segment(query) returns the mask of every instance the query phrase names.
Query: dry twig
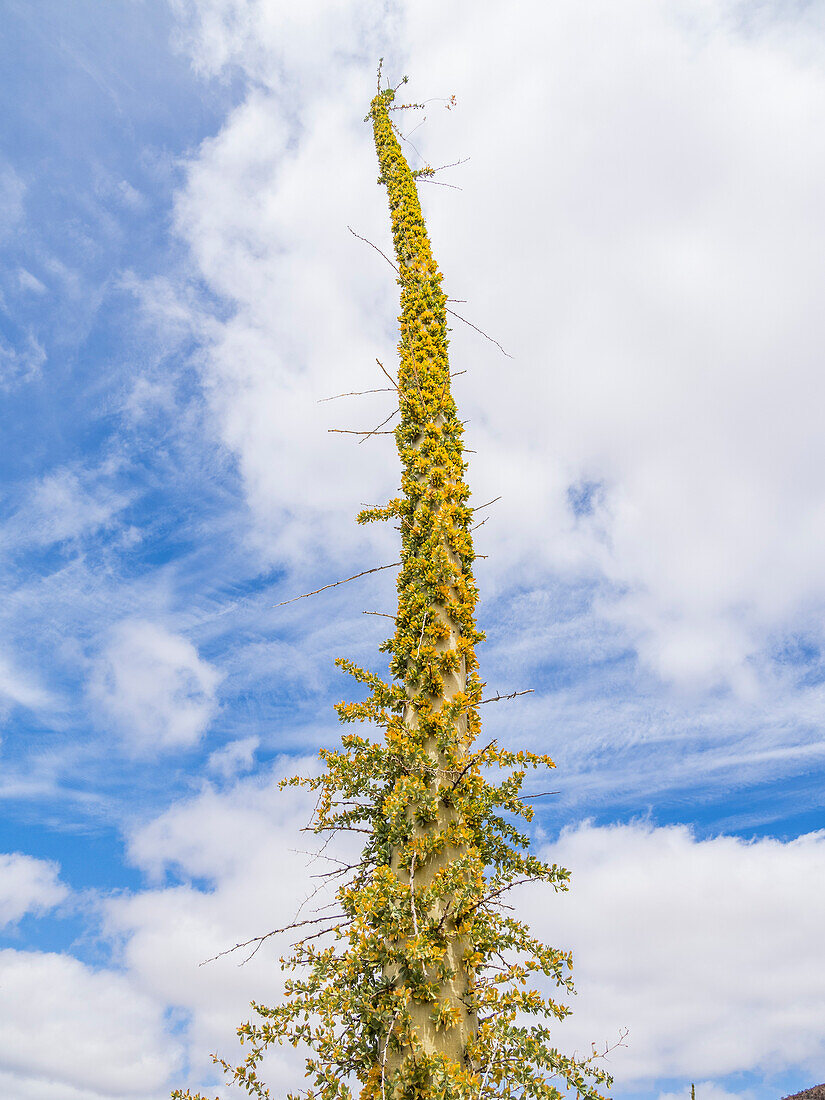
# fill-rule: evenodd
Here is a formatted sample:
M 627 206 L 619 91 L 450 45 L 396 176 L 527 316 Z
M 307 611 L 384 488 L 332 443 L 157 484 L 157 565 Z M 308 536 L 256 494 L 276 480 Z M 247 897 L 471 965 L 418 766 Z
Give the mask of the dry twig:
M 508 700 L 523 695 L 534 692 L 535 689 L 526 689 L 522 691 L 516 691 L 506 695 L 501 695 L 499 692 L 495 697 L 491 697 L 487 699 L 483 699 L 474 705 L 482 705 L 488 703 Z
M 496 345 L 505 356 L 512 359 L 514 357 L 508 353 L 498 341 L 491 337 L 477 326 L 465 318 L 450 309 L 446 309 L 446 312 L 457 318 L 470 327 L 489 341 Z
M 400 566 L 402 562 L 398 562 L 369 569 L 339 581 L 323 586 L 317 590 L 300 595 L 289 600 L 281 602 L 274 606 L 284 606 L 301 599 L 309 597 L 329 589 L 378 571 Z
M 369 389 L 365 391 L 352 391 L 336 395 L 321 399 L 318 399 L 317 403 L 323 403 L 349 396 L 358 396 L 381 392 L 392 392 L 389 387 L 381 387 L 383 388 Z
M 382 256 L 385 260 L 393 269 L 396 273 L 400 275 L 399 269 L 387 255 L 371 241 L 357 233 L 349 225 L 347 227 L 350 233 L 358 239 L 367 244 Z

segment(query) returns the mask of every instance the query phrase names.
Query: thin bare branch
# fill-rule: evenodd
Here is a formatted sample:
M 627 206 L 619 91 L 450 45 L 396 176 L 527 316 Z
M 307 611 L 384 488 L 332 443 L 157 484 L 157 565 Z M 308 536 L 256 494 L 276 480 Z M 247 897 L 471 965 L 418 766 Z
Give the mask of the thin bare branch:
M 561 791 L 552 791 L 548 792 L 542 792 L 534 795 L 520 796 L 521 801 L 527 801 L 553 795 L 557 795 L 561 794 Z
M 398 392 L 399 387 L 396 382 L 395 382 L 382 363 L 376 358 L 375 360 L 378 365 L 382 371 Z
M 623 1041 L 629 1036 L 629 1027 L 622 1027 L 619 1032 L 619 1037 L 615 1043 L 610 1044 L 606 1040 L 603 1052 L 598 1050 L 595 1043 L 592 1043 L 592 1052 L 589 1058 L 585 1061 L 589 1062 L 600 1059 L 607 1059 L 607 1056 L 614 1050 L 621 1047 L 626 1048 L 627 1044 Z
M 416 125 L 410 132 L 406 137 L 405 140 L 408 140 L 415 131 L 427 121 L 426 115 Z M 418 106 L 423 107 L 423 104 L 419 105 L 415 105 Z
M 469 161 L 470 157 L 461 158 L 455 162 L 453 162 L 431 169 L 434 171 L 438 171 L 445 170 L 449 168 L 458 166 Z
M 349 225 L 347 227 L 350 233 L 358 239 L 367 244 L 382 256 L 385 260 L 396 272 L 396 274 L 400 275 L 399 269 L 387 255 L 371 241 L 357 233 Z
M 372 611 L 368 611 L 364 610 L 366 611 L 362 611 L 362 614 L 374 616 L 385 617 L 395 621 L 396 618 L 397 617 L 386 613 L 381 613 Z
M 394 392 L 388 387 L 381 387 L 383 388 L 370 389 L 363 391 L 353 391 L 347 392 L 321 399 L 318 399 L 317 403 L 325 403 L 345 397 L 354 396 L 358 396 L 382 392 Z
M 387 569 L 400 566 L 401 561 L 369 569 L 334 583 L 323 586 L 317 590 L 303 594 L 286 601 L 283 601 L 275 606 L 284 606 L 301 599 L 310 597 L 329 589 L 370 574 Z
M 497 502 L 503 498 L 500 494 L 498 497 L 494 498 L 490 501 L 483 504 L 472 509 L 473 512 L 480 510 L 489 506 Z
M 289 848 L 289 851 L 295 854 L 310 856 L 313 863 L 315 859 L 322 858 L 330 862 L 337 863 L 344 867 L 348 868 L 356 865 L 347 864 L 343 861 L 336 858 L 325 855 L 321 852 L 313 852 L 306 850 Z
M 490 901 L 504 893 L 520 885 L 538 881 L 536 877 L 526 877 L 512 881 L 504 885 L 481 898 L 468 909 L 463 911 L 459 920 L 465 920 L 467 916 L 481 906 L 489 903 Z
M 392 432 L 382 432 L 379 430 L 393 418 L 400 410 L 396 407 L 387 418 L 372 431 L 368 433 L 360 440 L 358 445 L 362 444 L 366 439 L 373 435 L 382 434 L 395 434 Z
M 358 435 L 364 437 L 369 437 L 375 435 L 390 435 L 395 433 L 392 431 L 382 431 L 374 430 L 370 431 L 358 430 L 338 429 L 332 428 L 327 430 L 329 434 L 349 434 Z
M 327 921 L 337 919 L 346 915 L 344 914 L 323 917 L 296 922 L 274 930 L 260 936 L 253 937 L 246 941 L 237 944 L 232 947 L 220 952 L 214 956 L 205 960 L 197 965 L 202 966 L 212 962 L 222 957 L 248 947 L 252 944 L 257 944 L 255 951 L 267 940 L 273 936 L 305 926 L 318 924 Z
M 420 182 L 425 182 L 431 184 L 458 190 L 463 190 L 463 188 L 458 185 L 453 184 L 442 181 L 439 181 L 427 176 L 418 177 Z
M 482 705 L 487 703 L 510 700 L 519 696 L 525 695 L 530 693 L 534 693 L 535 689 L 526 689 L 522 691 L 516 691 L 506 695 L 502 695 L 499 693 L 494 697 L 483 699 L 476 705 Z
M 512 359 L 514 357 L 508 353 L 498 341 L 491 337 L 477 326 L 462 316 L 449 309 L 445 311 L 460 320 L 481 335 L 486 339 L 497 346 L 502 353 L 507 357 Z
M 327 934 L 339 932 L 342 927 L 346 927 L 353 922 L 349 921 L 333 925 L 314 934 L 309 935 L 299 940 L 293 941 L 291 946 L 302 945 Z M 243 961 L 247 962 L 252 956 Z

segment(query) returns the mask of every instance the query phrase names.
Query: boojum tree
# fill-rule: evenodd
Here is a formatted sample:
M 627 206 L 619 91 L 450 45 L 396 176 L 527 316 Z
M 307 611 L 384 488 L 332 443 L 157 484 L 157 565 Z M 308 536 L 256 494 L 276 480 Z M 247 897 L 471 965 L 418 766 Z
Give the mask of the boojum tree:
M 367 835 L 359 860 L 330 870 L 337 910 L 302 924 L 308 934 L 281 963 L 290 973 L 281 1005 L 252 1004 L 257 1017 L 237 1031 L 249 1053 L 238 1066 L 217 1058 L 231 1082 L 258 1097 L 271 1096 L 262 1078 L 262 1059 L 273 1042 L 305 1046 L 307 1089 L 288 1094 L 289 1100 L 348 1100 L 356 1089 L 363 1100 L 487 1100 L 488 1096 L 555 1100 L 570 1089 L 590 1100 L 612 1082 L 594 1055 L 584 1061 L 564 1055 L 554 1046 L 551 1025 L 569 1013 L 546 990 L 571 990 L 570 953 L 544 945 L 503 905 L 509 889 L 524 882 L 542 882 L 555 891 L 567 889 L 568 871 L 534 856 L 519 818 L 530 822 L 533 809 L 520 793 L 528 770 L 554 767 L 550 757 L 479 744 L 482 691 L 475 646 L 484 638 L 477 628 L 472 523 L 460 422 L 451 390 L 446 299 L 420 207 L 415 175 L 405 160 L 391 116 L 397 89 L 379 90 L 369 110 L 382 183 L 387 189 L 401 301 L 397 395 L 400 418 L 395 437 L 402 468 L 401 494 L 382 507 L 365 509 L 358 523 L 397 520 L 402 537 L 395 632 L 381 647 L 390 656 L 387 680 L 343 658 L 336 662 L 369 692 L 365 701 L 339 703 L 336 709 L 343 723 L 365 723 L 382 734 L 346 733 L 339 748 L 321 750 L 322 774 L 284 781 L 318 794 L 311 827 L 320 835 L 356 830 Z

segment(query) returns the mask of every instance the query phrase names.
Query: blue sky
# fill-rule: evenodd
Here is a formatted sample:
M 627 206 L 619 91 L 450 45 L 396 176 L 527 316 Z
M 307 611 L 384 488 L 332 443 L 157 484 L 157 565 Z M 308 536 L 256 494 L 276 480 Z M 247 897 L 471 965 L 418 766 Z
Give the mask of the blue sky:
M 391 442 L 380 436 L 360 446 L 328 428 L 373 426 L 389 411 L 387 394 L 322 401 L 339 392 L 379 387 L 394 354 L 395 283 L 384 263 L 346 228 L 389 248 L 384 202 L 363 117 L 380 54 L 429 103 L 408 148 L 414 163 L 468 160 L 422 191 L 436 252 L 459 308 L 503 343 L 512 359 L 456 321 L 451 347 L 477 502 L 501 495 L 479 533 L 483 675 L 492 690 L 535 693 L 484 709 L 485 729 L 505 742 L 550 753 L 559 765 L 537 818 L 535 842 L 574 871 L 571 894 L 553 905 L 525 896 L 524 910 L 551 941 L 574 947 L 579 993 L 559 1046 L 611 1042 L 628 1026 L 627 1046 L 611 1054 L 617 1097 L 685 1099 L 692 1079 L 702 1100 L 768 1100 L 820 1081 L 825 1038 L 825 837 L 821 794 L 825 777 L 825 492 L 821 373 L 825 154 L 825 12 L 821 6 L 665 0 L 525 2 L 518 19 L 505 3 L 236 0 L 2 1 L 0 159 L 0 377 L 4 445 L 0 458 L 0 983 L 0 1090 L 12 1100 L 155 1100 L 180 1083 L 216 1088 L 208 1053 L 229 1051 L 248 1000 L 278 998 L 277 951 L 248 965 L 196 965 L 225 946 L 288 920 L 308 887 L 302 798 L 277 794 L 274 783 L 338 737 L 331 705 L 351 689 L 332 664 L 340 653 L 380 669 L 381 613 L 393 610 L 392 570 L 283 607 L 280 601 L 396 557 L 392 531 L 356 528 L 354 514 L 398 484 Z M 300 1068 L 276 1056 L 270 1077 L 284 1089 Z

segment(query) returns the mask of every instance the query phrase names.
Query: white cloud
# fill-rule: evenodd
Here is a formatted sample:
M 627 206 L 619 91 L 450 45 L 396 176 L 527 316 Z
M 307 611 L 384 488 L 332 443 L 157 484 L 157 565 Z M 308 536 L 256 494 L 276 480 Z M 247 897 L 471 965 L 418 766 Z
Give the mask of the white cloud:
M 40 295 L 46 292 L 46 287 L 39 279 L 26 269 L 22 267 L 18 269 L 18 281 L 21 289 Z
M 502 579 L 572 569 L 605 582 L 602 613 L 619 623 L 657 674 L 689 685 L 731 684 L 745 695 L 755 689 L 749 659 L 806 608 L 825 608 L 821 552 L 825 506 L 821 431 L 822 249 L 825 154 L 819 121 L 825 102 L 825 43 L 820 20 L 791 11 L 758 17 L 724 0 L 687 4 L 650 0 L 534 3 L 515 17 L 503 1 L 407 4 L 394 22 L 378 3 L 306 5 L 212 0 L 179 5 L 191 55 L 206 72 L 239 66 L 254 86 L 218 136 L 201 147 L 178 202 L 178 224 L 208 285 L 237 305 L 232 318 L 209 333 L 208 386 L 227 443 L 238 455 L 249 499 L 270 555 L 289 562 L 358 545 L 343 513 L 394 484 L 388 442 L 357 448 L 325 435 L 327 425 L 372 426 L 381 416 L 366 402 L 314 407 L 315 398 L 381 381 L 369 371 L 374 354 L 392 356 L 393 280 L 378 257 L 345 234 L 349 222 L 383 246 L 387 238 L 383 195 L 372 187 L 375 172 L 367 129 L 360 126 L 378 52 L 390 54 L 389 71 L 413 70 L 412 96 L 458 92 L 461 110 L 448 115 L 434 102 L 418 135 L 434 164 L 473 154 L 459 177 L 465 191 L 423 190 L 437 251 L 453 294 L 471 299 L 466 313 L 501 338 L 517 357 L 508 361 L 456 324 L 454 366 L 471 365 L 459 394 L 470 425 L 473 485 L 484 498 L 503 491 L 504 499 L 482 536 Z M 593 517 L 575 519 L 567 503 L 567 488 L 584 480 L 602 485 Z
M 573 1016 L 557 1027 L 556 1040 L 565 1052 L 613 1042 L 629 1026 L 628 1044 L 609 1055 L 619 1093 L 650 1085 L 658 1078 L 717 1081 L 702 1087 L 699 1100 L 727 1100 L 720 1080 L 733 1073 L 780 1074 L 790 1068 L 813 1073 L 821 1062 L 825 1029 L 825 832 L 788 841 L 767 838 L 748 843 L 729 835 L 698 841 L 685 826 L 658 828 L 643 824 L 598 827 L 584 823 L 566 831 L 542 853 L 574 872 L 570 892 L 558 896 L 536 887 L 514 894 L 517 909 L 550 944 L 573 950 L 577 996 L 572 999 Z M 285 764 L 271 774 L 244 779 L 222 793 L 208 788 L 131 835 L 129 858 L 159 883 L 156 887 L 106 903 L 107 931 L 122 944 L 122 961 L 136 982 L 160 1002 L 191 1014 L 186 1038 L 195 1082 L 211 1080 L 205 1054 L 217 1048 L 227 1057 L 235 1056 L 234 1026 L 247 1017 L 250 998 L 276 1004 L 283 988 L 273 962 L 285 950 L 285 937 L 270 942 L 244 967 L 233 954 L 202 967 L 197 964 L 234 944 L 286 924 L 330 899 L 311 896 L 320 866 L 303 853 L 318 846 L 301 831 L 313 804 L 303 793 L 275 789 Z M 270 1084 L 286 1089 L 302 1072 L 291 1054 L 286 1061 L 278 1053 L 268 1072 Z M 177 885 L 162 885 L 165 871 L 173 871 Z M 304 770 L 309 762 L 291 763 L 287 772 Z
M 0 853 L 0 927 L 15 923 L 28 913 L 42 914 L 52 909 L 68 896 L 69 890 L 59 879 L 59 867 L 55 863 L 39 859 L 20 853 Z
M 211 1078 L 208 1054 L 217 1048 L 230 1059 L 238 1054 L 234 1028 L 249 1015 L 250 999 L 275 1004 L 283 992 L 277 961 L 287 942 L 282 937 L 267 943 L 247 965 L 238 966 L 248 952 L 232 954 L 203 966 L 198 965 L 233 945 L 289 923 L 312 888 L 309 859 L 302 850 L 316 847 L 299 829 L 310 818 L 313 802 L 304 792 L 276 790 L 281 770 L 241 781 L 221 794 L 207 787 L 199 796 L 177 805 L 130 837 L 129 853 L 132 862 L 159 881 L 168 868 L 185 884 L 159 887 L 107 902 L 107 931 L 122 942 L 122 961 L 136 980 L 160 1002 L 190 1014 L 187 1038 L 193 1077 L 199 1082 Z M 276 1051 L 269 1071 L 287 1080 L 285 1065 L 295 1065 L 293 1055 Z M 191 885 L 191 879 L 208 880 L 207 891 Z M 290 761 L 288 774 L 301 770 L 301 762 Z
M 177 1045 L 165 1032 L 162 1007 L 125 976 L 112 971 L 94 971 L 68 955 L 5 950 L 0 952 L 0 1082 L 4 1082 L 4 1094 L 17 1100 L 121 1100 L 161 1100 L 168 1080 L 180 1061 Z
M 314 136 L 296 151 L 278 99 L 264 92 L 252 94 L 235 112 L 226 128 L 202 148 L 199 159 L 190 165 L 188 189 L 178 197 L 177 224 L 196 252 L 197 263 L 214 289 L 232 300 L 237 310 L 226 324 L 205 324 L 202 334 L 209 347 L 204 382 L 224 440 L 237 455 L 259 542 L 266 557 L 298 566 L 307 555 L 341 561 L 370 542 L 351 521 L 361 499 L 380 499 L 387 482 L 386 467 L 369 447 L 327 432 L 328 427 L 374 427 L 393 409 L 391 394 L 319 405 L 318 400 L 351 389 L 366 389 L 388 385 L 373 359 L 388 350 L 384 326 L 393 315 L 392 284 L 345 227 L 352 218 L 363 228 L 364 216 L 348 202 L 374 173 L 369 146 L 358 142 L 359 133 L 344 104 L 360 97 L 358 89 L 313 122 Z M 363 287 L 366 300 L 340 295 L 339 271 Z M 324 183 L 330 157 L 338 163 L 339 188 L 332 194 Z
M 819 832 L 785 842 L 767 837 L 749 843 L 728 835 L 699 841 L 683 826 L 656 828 L 640 824 L 599 828 L 585 824 L 565 832 L 544 854 L 574 872 L 568 894 L 540 900 L 536 890 L 524 896 L 523 908 L 538 932 L 555 945 L 573 949 L 577 997 L 572 1000 L 574 1015 L 559 1028 L 559 1043 L 582 1050 L 616 1037 L 620 1027 L 630 1028 L 627 1047 L 610 1055 L 619 1086 L 663 1077 L 718 1078 L 740 1071 L 778 1072 L 790 1066 L 806 1067 L 814 1074 L 825 1053 L 825 945 L 820 931 L 825 923 L 825 833 Z
M 260 739 L 256 736 L 236 740 L 213 752 L 208 759 L 208 767 L 211 772 L 227 779 L 232 779 L 240 773 L 248 771 L 253 767 L 255 753 L 260 743 Z
M 115 491 L 105 484 L 107 470 L 96 471 L 62 468 L 37 479 L 27 487 L 26 499 L 6 523 L 0 533 L 0 546 L 11 547 L 45 546 L 69 540 L 75 540 L 109 526 L 115 517 L 129 502 L 128 495 Z
M 19 705 L 34 710 L 50 705 L 52 700 L 48 692 L 41 686 L 30 672 L 25 672 L 18 669 L 0 654 L 0 699 L 5 704 Z
M 27 332 L 15 345 L 4 338 L 0 338 L 0 386 L 7 388 L 19 383 L 28 381 L 37 375 L 46 360 L 46 354 L 44 348 L 32 332 Z
M 193 644 L 187 639 L 157 624 L 137 619 L 121 622 L 113 631 L 109 643 L 96 662 L 89 683 L 89 693 L 103 720 L 111 722 L 122 737 L 127 749 L 136 755 L 147 755 L 188 748 L 198 742 L 216 712 L 216 691 L 221 675 L 199 656 Z

